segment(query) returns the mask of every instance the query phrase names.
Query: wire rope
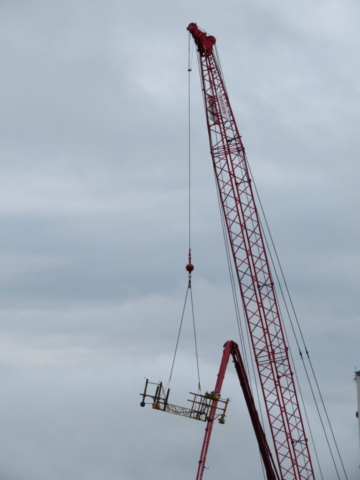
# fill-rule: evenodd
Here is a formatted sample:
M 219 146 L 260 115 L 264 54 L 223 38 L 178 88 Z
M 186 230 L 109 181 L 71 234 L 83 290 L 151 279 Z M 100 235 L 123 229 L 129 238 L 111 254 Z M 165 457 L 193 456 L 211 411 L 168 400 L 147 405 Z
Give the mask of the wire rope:
M 250 362 L 248 361 L 247 351 L 245 347 L 245 343 L 243 330 L 241 322 L 241 317 L 238 302 L 237 289 L 235 285 L 235 277 L 233 264 L 231 260 L 232 257 L 231 252 L 230 241 L 228 237 L 225 215 L 222 206 L 220 198 L 220 193 L 215 171 L 214 169 L 218 203 L 220 214 L 223 233 L 226 254 L 233 298 L 235 309 L 235 313 L 239 334 L 240 342 L 242 347 L 245 365 L 245 369 L 248 375 L 250 390 L 253 391 L 249 367 L 248 364 L 250 363 L 257 396 L 258 405 L 258 409 L 260 412 L 260 418 L 263 429 L 264 427 L 263 409 L 260 398 L 258 383 L 256 379 L 254 360 L 251 348 L 249 330 L 245 328 L 247 336 L 248 347 L 250 354 Z M 216 50 L 216 60 L 219 64 L 221 74 L 225 89 L 226 90 L 225 82 L 222 73 L 219 59 Z M 263 477 L 265 479 L 265 470 L 260 451 L 259 451 L 262 469 Z M 244 306 L 242 303 L 244 319 L 246 316 Z M 219 141 L 215 131 L 216 140 L 217 144 Z M 223 172 L 221 171 L 221 176 L 223 181 Z M 198 59 L 199 67 L 200 71 L 200 62 Z
M 249 164 L 248 165 L 250 173 L 252 178 L 256 193 L 272 246 L 281 273 L 281 277 L 284 284 L 291 307 L 301 338 L 310 367 L 321 402 L 338 456 L 346 479 L 348 478 L 328 414 L 320 388 L 299 322 L 284 274 L 267 220 L 257 188 Z M 299 343 L 287 302 L 282 287 L 269 244 L 265 230 L 261 225 L 267 248 L 280 290 L 281 294 L 296 342 L 306 375 L 318 413 L 338 478 L 340 478 L 332 450 L 320 412 L 317 400 Z M 229 248 L 224 216 L 220 203 L 220 193 L 217 187 L 217 192 L 222 224 L 230 277 L 239 332 L 240 342 L 246 353 L 243 334 L 240 322 L 240 315 L 234 281 L 234 275 Z M 323 476 L 313 435 L 305 405 L 304 399 L 292 354 L 290 350 L 291 361 L 295 372 L 296 380 L 304 410 L 320 472 L 322 479 Z M 219 67 L 225 90 L 227 91 L 219 57 L 215 45 L 215 57 Z M 284 322 L 282 322 L 287 343 L 289 344 L 288 336 Z M 281 310 L 280 303 L 278 302 L 281 318 L 284 318 Z M 245 354 L 245 360 L 247 364 L 247 357 Z M 251 355 L 252 365 L 253 367 L 253 359 Z
M 189 239 L 188 237 L 189 245 L 189 253 L 191 250 L 191 70 L 192 72 L 191 63 L 191 39 L 190 37 L 191 35 L 189 31 L 188 54 L 188 206 L 189 228 Z
M 301 386 L 297 372 L 296 365 L 294 361 L 291 348 L 289 348 L 290 357 L 292 366 L 294 370 L 296 382 L 298 388 L 304 411 L 314 450 L 317 462 L 321 477 L 323 479 L 323 475 L 319 459 L 317 450 L 312 431 L 311 424 L 310 424 L 304 399 Z M 262 230 L 264 234 L 264 238 L 271 261 L 276 278 L 287 313 L 289 315 L 288 307 L 286 303 L 281 285 L 271 251 L 269 247 L 266 233 L 261 225 Z M 277 298 L 277 303 L 278 305 L 287 344 L 290 345 L 289 339 L 286 326 L 283 320 L 283 315 L 281 307 L 277 294 L 275 289 L 275 294 Z M 299 350 L 301 356 L 301 351 L 298 344 L 296 336 L 295 338 Z M 307 367 L 304 364 L 305 372 Z
M 255 191 L 265 223 L 266 227 L 282 278 L 296 323 L 299 330 L 303 345 L 307 356 L 317 389 L 327 421 L 342 467 L 346 480 L 348 478 L 332 427 L 318 382 L 309 354 L 298 318 L 281 264 L 270 229 L 254 178 L 249 164 L 248 164 Z M 316 398 L 306 366 L 293 323 L 286 300 L 285 299 L 279 278 L 267 239 L 266 231 L 263 229 L 268 251 L 271 259 L 283 300 L 300 355 L 305 372 L 312 394 L 319 417 L 334 465 L 338 477 L 340 480 L 340 476 L 335 461 L 322 418 L 318 407 Z M 316 451 L 315 444 L 313 440 L 314 450 Z M 295 365 L 292 359 L 293 366 L 295 370 Z M 300 385 L 298 381 L 297 382 L 300 390 Z M 311 428 L 309 423 L 309 428 L 311 433 Z
M 257 394 L 258 404 L 259 410 L 260 412 L 261 422 L 264 429 L 263 410 L 262 405 L 260 401 L 260 396 L 259 392 L 258 383 L 256 380 L 255 367 L 255 361 L 253 357 L 250 339 L 250 335 L 247 327 L 246 330 L 248 345 L 253 377 Z M 221 207 L 220 194 L 217 187 L 219 209 L 220 209 L 223 225 L 224 240 L 226 247 L 227 252 L 230 252 L 230 247 L 229 245 L 230 241 L 227 235 L 226 220 L 225 220 L 223 211 Z M 235 285 L 233 270 L 233 265 L 231 261 L 231 255 L 232 254 L 228 253 L 228 260 L 229 270 L 232 286 L 234 299 L 236 299 L 237 304 L 237 294 L 236 296 L 237 289 Z M 221 65 L 220 59 L 216 45 L 215 46 L 215 57 L 217 64 L 218 64 L 222 82 L 227 95 L 227 89 L 226 84 Z M 247 364 L 247 353 L 245 347 L 245 343 L 243 343 L 245 361 Z M 242 331 L 240 320 L 240 315 L 239 313 L 237 320 L 241 330 Z M 252 389 L 250 374 L 249 368 L 248 370 L 250 387 Z M 246 318 L 245 309 L 243 303 L 242 304 L 244 318 Z
M 298 378 L 296 366 L 293 357 L 291 349 L 289 349 L 291 361 L 294 371 L 295 377 L 303 407 L 308 428 L 309 429 L 316 458 L 321 477 L 323 478 L 322 471 L 312 431 L 311 425 L 309 421 L 307 412 L 302 392 L 301 385 Z M 266 246 L 267 252 L 269 255 L 280 291 L 294 334 L 295 335 L 294 329 L 292 324 L 289 310 L 286 302 L 281 284 L 275 264 L 268 241 L 266 232 L 263 227 L 260 216 L 259 215 L 260 227 L 263 234 Z M 274 292 L 279 310 L 282 325 L 284 329 L 285 337 L 287 343 L 289 346 L 289 341 L 287 333 L 286 326 L 283 319 L 283 315 L 280 302 L 279 303 L 276 289 Z M 256 189 L 256 187 L 247 158 L 244 158 L 247 164 L 252 178 Z M 296 336 L 295 337 L 298 348 L 300 349 Z M 294 415 L 294 407 L 292 404 L 293 410 Z M 257 193 L 258 200 L 259 199 L 258 192 Z M 306 371 L 306 367 L 304 364 L 305 369 Z M 335 467 L 336 470 L 336 464 Z
M 291 349 L 289 347 L 289 351 L 291 362 L 292 367 L 294 370 L 295 378 L 305 415 L 306 423 L 309 431 L 317 462 L 320 473 L 322 479 L 324 479 L 320 463 L 316 446 L 313 435 L 312 429 L 309 420 L 301 386 L 297 372 L 296 364 L 295 364 Z M 271 252 L 269 248 L 267 238 L 265 232 L 263 232 L 267 248 L 273 267 L 279 288 L 281 292 L 285 307 L 288 313 L 288 308 L 285 302 L 281 285 L 279 281 L 278 275 Z M 285 338 L 288 346 L 290 344 L 287 330 L 283 317 L 281 306 L 275 289 L 275 293 L 284 330 Z
M 189 279 L 189 284 L 191 303 L 192 314 L 193 326 L 194 339 L 195 345 L 196 361 L 197 365 L 198 383 L 198 390 L 200 393 L 201 389 L 200 372 L 199 364 L 198 351 L 197 342 L 197 338 L 195 322 L 194 306 L 193 299 L 193 295 L 191 285 L 191 279 Z
M 182 314 L 177 338 L 173 360 L 168 383 L 170 383 L 172 376 L 176 358 L 181 332 L 183 324 L 187 300 L 189 291 L 190 291 L 191 306 L 192 322 L 194 338 L 198 383 L 198 390 L 201 391 L 201 386 L 199 362 L 198 347 L 195 318 L 192 283 L 191 273 L 193 269 L 193 265 L 191 263 L 191 79 L 190 74 L 192 70 L 191 67 L 191 51 L 190 34 L 189 32 L 188 53 L 188 231 L 189 253 L 189 263 L 186 268 L 189 273 L 188 278 L 188 282 Z
M 186 289 L 185 301 L 184 302 L 181 318 L 180 324 L 178 332 L 176 344 L 173 359 L 169 377 L 168 383 L 170 383 L 172 376 L 176 357 L 180 338 L 184 317 L 187 300 L 189 289 L 189 284 Z
M 291 350 L 290 352 L 291 360 L 294 368 L 297 384 L 299 389 L 300 395 L 304 409 L 307 422 L 309 428 L 312 441 L 314 448 L 316 458 L 321 477 L 323 478 L 323 474 L 321 468 L 317 451 L 313 436 L 312 431 L 308 417 L 303 396 L 298 378 L 297 372 L 295 366 L 295 364 L 293 360 Z M 270 255 L 274 270 L 277 277 L 278 282 L 281 292 L 283 300 L 288 312 L 288 308 L 284 298 L 284 296 L 278 276 L 268 243 L 266 236 L 264 234 L 266 245 L 267 243 L 267 249 Z M 221 74 L 224 85 L 225 91 L 227 91 L 224 77 L 222 71 L 219 55 L 216 50 L 217 60 Z M 287 343 L 289 343 L 285 327 L 283 323 Z M 246 158 L 246 161 L 250 171 L 251 177 L 252 175 L 251 170 Z M 255 183 L 254 183 L 258 199 L 260 200 L 256 187 Z M 280 303 L 279 307 L 281 318 L 282 314 L 280 308 Z M 265 234 L 265 230 L 261 227 L 264 233 Z M 261 204 L 262 212 L 263 210 L 262 206 Z M 260 413 L 262 414 L 261 408 Z M 336 464 L 335 467 L 336 470 Z
M 243 329 L 241 323 L 241 317 L 238 302 L 237 291 L 235 284 L 234 275 L 229 243 L 224 215 L 221 205 L 220 196 L 218 188 L 216 188 L 220 213 L 222 226 L 229 273 L 235 309 L 235 313 L 244 360 L 245 370 L 248 376 L 250 389 L 253 395 L 253 387 L 250 374 L 249 362 L 252 368 L 252 374 L 254 381 L 260 415 L 261 424 L 264 430 L 264 424 L 263 411 L 261 404 L 258 383 L 256 380 L 255 367 L 253 359 L 250 352 L 250 362 L 248 361 L 248 357 L 245 344 Z M 263 475 L 264 480 L 266 479 L 265 470 L 261 453 L 259 451 Z M 251 353 L 250 339 L 248 329 L 245 329 L 247 334 L 248 348 Z M 245 318 L 245 312 L 243 312 L 244 316 Z M 217 183 L 215 179 L 216 187 Z
M 313 372 L 314 378 L 318 388 L 320 397 L 322 401 L 325 412 L 328 419 L 329 424 L 338 453 L 342 465 L 344 470 L 345 475 L 346 479 L 347 477 L 338 447 L 331 426 L 318 384 L 305 343 L 295 310 L 293 304 L 278 256 L 268 224 L 260 198 L 251 170 L 249 163 L 247 162 L 248 167 L 252 178 L 257 196 L 266 224 L 276 256 L 286 288 L 291 304 L 300 332 L 308 358 L 310 362 L 311 368 Z M 225 91 L 227 91 L 225 81 L 222 70 L 219 55 L 215 46 L 217 60 L 221 74 L 224 85 Z M 302 398 L 304 409 L 305 411 L 305 404 L 303 400 L 302 393 L 300 390 L 300 384 L 298 380 L 297 373 L 296 374 L 298 387 Z M 269 248 L 264 229 L 262 228 L 267 246 L 268 251 L 271 257 L 271 252 Z M 285 306 L 288 311 L 288 308 L 285 300 L 282 291 L 281 291 Z M 318 458 L 314 440 L 313 442 L 316 458 Z M 318 460 L 318 465 L 322 477 L 322 473 L 319 461 Z M 272 259 L 272 263 L 277 276 L 276 268 Z M 310 423 L 308 422 L 309 428 L 313 440 Z M 292 358 L 292 362 L 295 370 L 295 365 Z M 302 359 L 303 363 L 306 371 L 306 369 L 303 358 Z M 281 290 L 281 285 L 278 279 L 279 286 Z M 330 444 L 329 446 L 331 455 L 332 455 Z M 296 339 L 297 338 L 295 332 L 294 333 Z M 306 411 L 305 412 L 308 421 L 308 419 Z M 294 332 L 293 326 L 292 324 L 292 328 Z M 300 347 L 299 351 L 301 355 Z M 315 396 L 314 398 L 315 402 L 316 402 Z M 326 435 L 325 431 L 324 429 L 325 437 Z M 290 315 L 289 317 L 291 322 Z M 308 377 L 307 370 L 306 372 Z M 337 472 L 336 465 L 335 467 Z

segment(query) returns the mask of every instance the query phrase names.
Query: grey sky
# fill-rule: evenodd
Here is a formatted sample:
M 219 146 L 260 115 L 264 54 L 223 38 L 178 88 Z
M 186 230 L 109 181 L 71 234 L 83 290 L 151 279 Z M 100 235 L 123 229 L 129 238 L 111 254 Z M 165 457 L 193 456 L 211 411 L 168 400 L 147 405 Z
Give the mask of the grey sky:
M 349 480 L 358 479 L 359 450 L 356 412 L 356 390 L 352 378 L 354 367 L 360 367 L 359 346 L 359 152 L 359 4 L 354 1 L 212 1 L 37 1 L 0 1 L 1 116 L 0 237 L 0 372 L 2 377 L 0 475 L 2 480 L 121 480 L 194 478 L 205 425 L 138 407 L 144 378 L 167 381 L 186 286 L 187 228 L 187 24 L 193 21 L 215 37 L 233 108 L 297 309 L 349 475 Z M 224 250 L 196 61 L 194 56 L 192 78 L 193 235 L 194 289 L 203 388 L 213 389 L 224 341 L 238 338 Z M 230 366 L 223 390 L 232 399 L 226 425 L 215 427 L 205 479 L 236 477 L 248 480 L 261 477 L 259 456 L 238 383 Z M 187 316 L 172 385 L 173 403 L 185 404 L 189 391 L 196 389 L 196 371 L 190 320 Z M 325 480 L 335 479 L 312 402 L 307 408 L 324 462 Z

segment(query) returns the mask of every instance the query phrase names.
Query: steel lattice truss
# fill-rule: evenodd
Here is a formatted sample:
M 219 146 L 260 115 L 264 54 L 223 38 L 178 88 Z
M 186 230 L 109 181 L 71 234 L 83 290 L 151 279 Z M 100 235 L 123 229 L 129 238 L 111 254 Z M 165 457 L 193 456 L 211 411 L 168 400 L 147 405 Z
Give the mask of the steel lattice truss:
M 208 50 L 201 51 L 200 40 L 192 33 L 199 48 L 199 61 L 211 152 L 216 180 L 240 288 L 246 319 L 263 394 L 281 477 L 285 480 L 310 480 L 315 478 L 301 414 L 283 329 L 266 251 L 258 213 L 254 199 L 254 195 L 245 152 L 231 108 L 219 65 L 213 53 Z

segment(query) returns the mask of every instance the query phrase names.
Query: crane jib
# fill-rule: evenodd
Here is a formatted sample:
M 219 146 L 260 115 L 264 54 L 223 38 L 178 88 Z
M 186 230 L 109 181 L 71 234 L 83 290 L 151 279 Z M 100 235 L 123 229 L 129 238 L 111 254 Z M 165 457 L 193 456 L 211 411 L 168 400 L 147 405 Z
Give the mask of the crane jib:
M 188 28 L 198 48 L 200 72 L 210 146 L 216 182 L 242 299 L 247 327 L 249 332 L 269 423 L 280 476 L 282 480 L 314 480 L 315 476 L 296 389 L 283 327 L 280 315 L 271 271 L 260 223 L 244 147 L 235 120 L 216 53 L 213 48 L 217 40 L 191 23 Z

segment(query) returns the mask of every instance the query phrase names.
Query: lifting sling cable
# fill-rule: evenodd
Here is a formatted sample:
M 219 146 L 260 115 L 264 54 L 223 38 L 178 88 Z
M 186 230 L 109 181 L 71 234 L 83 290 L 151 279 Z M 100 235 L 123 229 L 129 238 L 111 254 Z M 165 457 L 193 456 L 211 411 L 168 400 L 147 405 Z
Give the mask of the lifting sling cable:
M 200 374 L 198 354 L 197 341 L 196 329 L 195 318 L 193 297 L 191 279 L 191 273 L 189 273 L 188 285 L 187 286 L 184 303 L 178 332 L 174 354 L 171 368 L 168 383 L 169 385 L 172 378 L 176 357 L 180 338 L 183 324 L 186 307 L 189 292 L 190 290 L 190 296 L 192 319 L 195 348 L 196 359 L 198 380 L 198 389 L 200 393 L 201 387 Z

